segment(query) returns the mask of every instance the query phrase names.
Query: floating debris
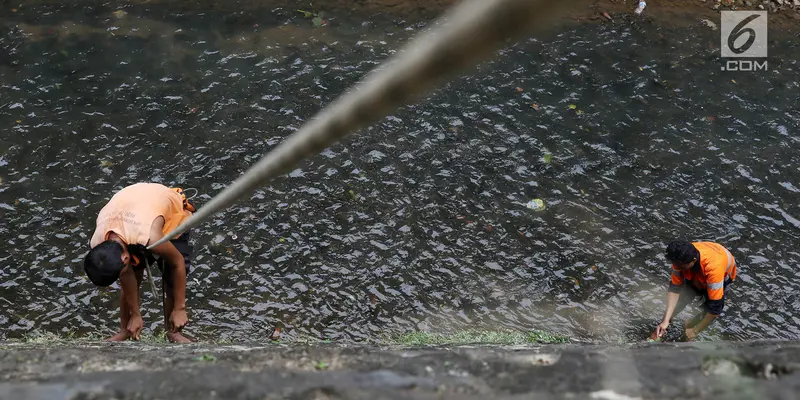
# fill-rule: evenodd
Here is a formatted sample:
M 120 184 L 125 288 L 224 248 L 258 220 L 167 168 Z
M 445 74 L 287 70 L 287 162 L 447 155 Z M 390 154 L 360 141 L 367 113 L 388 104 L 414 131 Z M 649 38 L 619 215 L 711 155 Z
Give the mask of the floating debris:
M 298 9 L 297 11 L 301 13 L 307 18 L 311 18 L 315 16 L 316 14 L 312 12 L 307 11 Z
M 541 211 L 545 209 L 546 208 L 545 203 L 542 199 L 536 199 L 530 200 L 526 205 L 526 207 L 535 211 Z
M 298 8 L 298 12 L 302 13 L 305 18 L 311 18 L 313 23 L 314 27 L 319 27 L 327 25 L 327 21 L 324 19 L 324 12 L 317 13 L 304 10 L 299 10 Z
M 276 341 L 280 340 L 281 334 L 281 327 L 277 326 L 276 326 L 270 336 L 270 340 Z
M 110 161 L 106 160 L 100 160 L 100 166 L 103 167 L 110 167 L 114 165 L 114 163 Z
M 702 22 L 708 27 L 715 31 L 719 29 L 718 28 L 717 25 L 713 22 L 707 19 L 703 19 Z
M 635 14 L 639 15 L 642 13 L 646 6 L 646 2 L 642 0 L 643 1 L 639 1 L 637 7 L 634 12 L 635 12 Z
M 543 156 L 543 160 L 545 164 L 550 164 L 552 160 L 552 154 L 548 153 L 547 153 Z
M 127 12 L 123 10 L 118 10 L 113 12 L 112 11 L 112 15 L 117 18 L 119 19 L 125 17 L 127 14 Z

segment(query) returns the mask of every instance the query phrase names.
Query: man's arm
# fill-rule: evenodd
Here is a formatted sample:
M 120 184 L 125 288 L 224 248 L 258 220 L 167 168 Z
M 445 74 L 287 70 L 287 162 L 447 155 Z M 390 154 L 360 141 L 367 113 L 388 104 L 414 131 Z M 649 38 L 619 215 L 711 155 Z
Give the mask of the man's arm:
M 672 318 L 675 309 L 679 300 L 680 293 L 678 292 L 669 291 L 667 298 L 667 306 L 662 323 L 667 323 L 668 325 Z
M 671 270 L 671 275 L 670 284 L 668 290 L 668 296 L 667 309 L 663 321 L 669 323 L 671 320 L 684 284 L 684 279 L 681 271 L 676 268 L 673 264 Z
M 136 340 L 139 340 L 141 331 L 143 324 L 138 302 L 138 292 L 139 286 L 134 271 L 129 267 L 120 277 L 120 283 L 123 293 L 123 301 L 127 304 L 128 318 L 122 318 L 122 322 L 130 335 Z
M 175 248 L 173 244 L 168 241 L 153 248 L 153 252 L 165 259 L 170 268 L 170 273 L 172 274 L 173 294 L 173 302 L 174 300 L 173 310 L 185 310 L 186 269 L 183 255 Z
M 671 270 L 673 275 L 670 275 L 669 286 L 667 297 L 667 310 L 664 314 L 664 322 L 668 324 L 672 319 L 672 315 L 675 311 L 675 308 L 678 304 L 678 299 L 680 298 L 684 283 L 683 274 L 679 269 L 678 270 L 673 263 Z
M 679 271 L 673 264 L 671 271 L 672 271 L 667 298 L 667 307 L 662 321 L 656 328 L 656 336 L 659 337 L 666 332 L 670 324 L 674 312 L 677 305 L 684 282 L 681 271 Z

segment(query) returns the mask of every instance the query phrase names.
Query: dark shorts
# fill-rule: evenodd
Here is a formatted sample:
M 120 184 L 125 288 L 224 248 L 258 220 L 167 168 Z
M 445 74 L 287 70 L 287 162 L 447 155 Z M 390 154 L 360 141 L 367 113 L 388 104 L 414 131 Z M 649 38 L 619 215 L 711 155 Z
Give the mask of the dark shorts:
M 146 268 L 145 261 L 145 257 L 150 264 L 151 268 L 157 266 L 161 274 L 165 284 L 169 286 L 173 286 L 173 280 L 171 271 L 167 267 L 165 272 L 166 261 L 162 259 L 156 260 L 152 253 L 146 250 L 144 246 L 129 246 L 129 251 L 142 261 L 135 269 L 141 269 Z M 193 247 L 189 243 L 191 229 L 181 235 L 177 238 L 170 241 L 182 255 L 184 259 L 187 276 L 191 268 L 190 259 L 193 253 Z

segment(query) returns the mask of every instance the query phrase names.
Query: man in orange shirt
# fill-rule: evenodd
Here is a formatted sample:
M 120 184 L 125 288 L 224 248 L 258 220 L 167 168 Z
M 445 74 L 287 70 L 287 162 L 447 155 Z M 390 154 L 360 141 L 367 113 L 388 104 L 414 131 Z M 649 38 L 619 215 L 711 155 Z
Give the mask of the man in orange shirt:
M 651 338 L 660 338 L 665 334 L 673 316 L 681 312 L 689 302 L 701 295 L 704 299 L 705 310 L 693 318 L 686 321 L 684 337 L 690 341 L 711 324 L 723 312 L 725 295 L 729 285 L 735 280 L 737 271 L 736 261 L 729 251 L 719 244 L 711 242 L 699 242 L 673 241 L 666 247 L 666 257 L 672 264 L 671 280 L 668 292 L 667 308 L 663 320 L 656 328 Z
M 186 276 L 189 270 L 189 259 L 192 249 L 188 242 L 189 231 L 148 251 L 146 247 L 174 229 L 190 216 L 194 209 L 179 189 L 172 189 L 156 183 L 136 183 L 117 192 L 101 210 L 96 220 L 96 228 L 90 242 L 91 249 L 84 260 L 84 270 L 91 282 L 99 286 L 109 286 L 119 279 L 121 290 L 120 314 L 121 322 L 121 331 L 107 340 L 114 341 L 123 341 L 129 338 L 139 341 L 144 322 L 140 313 L 138 294 L 146 262 L 157 263 L 162 272 L 163 306 L 167 337 L 171 342 L 184 343 L 191 341 L 179 332 L 188 322 L 185 303 Z M 160 256 L 157 262 L 154 255 Z

